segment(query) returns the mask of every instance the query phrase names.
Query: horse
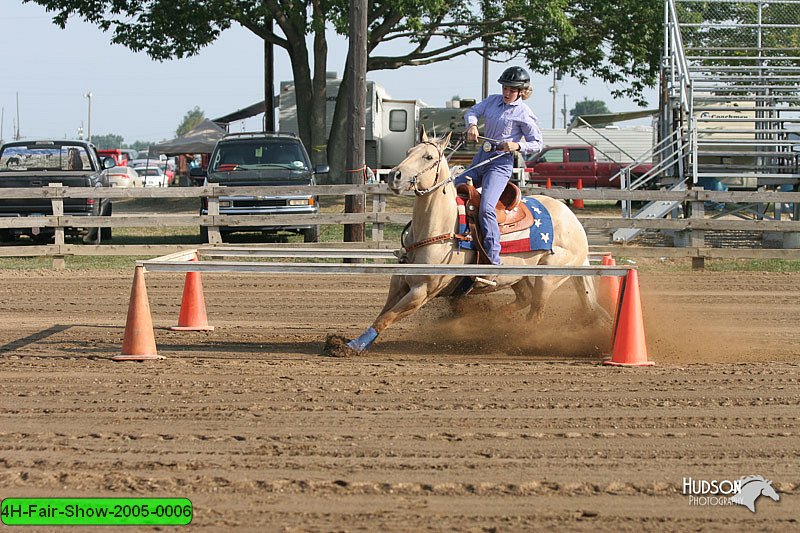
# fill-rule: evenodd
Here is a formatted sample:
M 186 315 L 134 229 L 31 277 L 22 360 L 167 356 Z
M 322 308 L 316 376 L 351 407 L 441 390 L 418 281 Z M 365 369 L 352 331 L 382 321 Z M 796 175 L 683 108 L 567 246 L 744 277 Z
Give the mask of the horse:
M 739 481 L 741 489 L 735 495 L 730 497 L 730 502 L 747 507 L 751 512 L 755 512 L 755 502 L 757 498 L 763 495 L 768 497 L 775 501 L 779 501 L 780 497 L 771 484 L 772 482 L 760 476 L 747 476 L 741 478 Z
M 450 133 L 441 138 L 431 138 L 421 129 L 421 142 L 408 150 L 406 158 L 389 172 L 387 184 L 396 195 L 411 190 L 416 196 L 407 238 L 415 244 L 406 246 L 406 262 L 418 264 L 468 264 L 476 262 L 475 251 L 459 249 L 456 236 L 458 220 L 456 190 L 444 152 L 449 143 Z M 371 326 L 358 337 L 346 343 L 345 354 L 340 351 L 345 340 L 329 334 L 323 354 L 331 355 L 349 355 L 367 350 L 380 333 L 396 321 L 412 314 L 436 296 L 451 295 L 464 278 L 450 275 L 393 275 L 385 305 Z M 569 279 L 577 291 L 585 315 L 610 324 L 608 313 L 599 305 L 593 278 L 583 276 L 499 276 L 495 285 L 474 288 L 470 294 L 483 294 L 510 287 L 515 295 L 514 301 L 495 311 L 509 315 L 529 307 L 527 318 L 533 325 L 542 319 L 546 303 L 553 291 Z M 545 265 L 566 267 L 588 265 L 588 240 L 582 224 L 563 202 L 545 196 L 534 196 L 549 212 L 553 222 L 552 251 L 535 251 L 503 255 L 503 265 Z

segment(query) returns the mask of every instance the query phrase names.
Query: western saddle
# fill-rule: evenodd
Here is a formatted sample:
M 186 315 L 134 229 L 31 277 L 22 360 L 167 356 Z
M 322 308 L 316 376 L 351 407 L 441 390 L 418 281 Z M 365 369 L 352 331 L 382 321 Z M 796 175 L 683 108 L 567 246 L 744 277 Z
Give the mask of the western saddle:
M 520 189 L 514 183 L 508 182 L 495 208 L 496 215 L 500 231 L 500 235 L 520 231 L 530 227 L 534 224 L 534 219 L 532 214 L 525 204 L 521 201 L 522 197 Z M 473 242 L 478 253 L 478 263 L 486 264 L 490 263 L 483 245 L 483 237 L 478 220 L 481 194 L 470 182 L 457 185 L 457 194 L 464 200 L 467 223 Z

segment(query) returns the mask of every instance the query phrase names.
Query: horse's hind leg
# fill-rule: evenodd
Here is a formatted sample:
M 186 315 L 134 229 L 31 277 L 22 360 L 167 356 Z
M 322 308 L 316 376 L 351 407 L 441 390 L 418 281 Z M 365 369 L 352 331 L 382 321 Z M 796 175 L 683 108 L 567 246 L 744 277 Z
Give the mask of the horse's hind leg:
M 533 283 L 531 282 L 531 278 L 524 277 L 524 278 L 510 286 L 515 294 L 515 298 L 511 303 L 503 305 L 497 309 L 497 313 L 507 316 L 509 316 L 531 305 L 533 294 Z
M 563 276 L 544 276 L 537 277 L 533 287 L 531 307 L 527 318 L 534 324 L 538 323 L 542 319 L 547 302 L 552 294 L 559 286 L 565 282 L 568 278 Z
M 597 321 L 604 324 L 611 324 L 611 319 L 607 312 L 598 302 L 596 283 L 595 278 L 588 276 L 574 276 L 572 279 L 573 284 L 579 296 L 579 300 L 588 323 L 592 323 Z

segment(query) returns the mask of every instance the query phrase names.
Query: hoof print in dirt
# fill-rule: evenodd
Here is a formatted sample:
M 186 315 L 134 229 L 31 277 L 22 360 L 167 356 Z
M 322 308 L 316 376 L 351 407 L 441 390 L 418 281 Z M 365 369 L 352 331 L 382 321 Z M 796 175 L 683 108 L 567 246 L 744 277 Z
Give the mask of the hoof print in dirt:
M 342 358 L 345 357 L 351 357 L 359 355 L 359 353 L 351 348 L 346 344 L 350 341 L 346 338 L 335 334 L 328 334 L 326 338 L 325 345 L 321 354 L 321 356 Z

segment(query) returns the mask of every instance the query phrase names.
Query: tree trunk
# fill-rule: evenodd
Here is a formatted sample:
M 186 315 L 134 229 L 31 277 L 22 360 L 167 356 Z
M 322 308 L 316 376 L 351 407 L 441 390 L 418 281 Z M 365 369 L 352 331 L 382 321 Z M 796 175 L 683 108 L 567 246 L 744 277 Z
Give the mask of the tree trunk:
M 289 53 L 292 68 L 295 92 L 298 133 L 301 140 L 308 150 L 312 150 L 313 142 L 311 117 L 313 113 L 313 93 L 308 50 L 304 42 L 292 43 Z
M 326 88 L 327 80 L 326 72 L 328 49 L 324 29 L 315 33 L 313 51 L 314 49 L 314 64 L 313 93 L 311 105 L 311 114 L 309 121 L 311 132 L 311 144 L 307 145 L 313 164 L 318 165 L 325 164 L 327 157 L 327 133 L 326 129 L 327 99 Z
M 329 156 L 328 161 L 331 171 L 331 178 L 334 183 L 341 184 L 347 183 L 346 168 L 346 156 L 348 148 L 346 142 L 347 118 L 351 107 L 350 96 L 352 81 L 350 74 L 349 55 L 343 77 L 340 84 L 328 142 L 328 150 Z

